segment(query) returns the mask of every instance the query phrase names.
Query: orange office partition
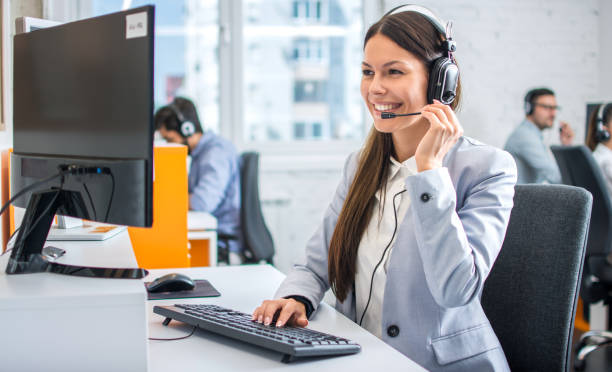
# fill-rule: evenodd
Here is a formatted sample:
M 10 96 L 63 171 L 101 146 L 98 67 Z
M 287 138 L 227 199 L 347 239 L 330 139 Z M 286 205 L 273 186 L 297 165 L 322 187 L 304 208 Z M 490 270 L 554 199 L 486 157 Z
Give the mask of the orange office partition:
M 148 269 L 162 268 L 190 267 L 190 262 L 187 235 L 188 190 L 186 161 L 187 157 L 187 146 L 169 144 L 154 147 L 153 215 L 153 226 L 149 228 L 128 228 L 134 252 L 139 266 Z
M 8 203 L 10 193 L 9 184 L 10 160 L 9 162 L 10 154 L 10 150 L 2 150 L 1 155 L 1 192 L 0 201 L 3 206 L 7 201 Z M 1 218 L 2 242 L 2 247 L 1 251 L 4 252 L 6 248 L 10 234 L 11 228 L 10 224 L 11 222 L 10 215 L 11 211 L 9 210 L 4 213 Z

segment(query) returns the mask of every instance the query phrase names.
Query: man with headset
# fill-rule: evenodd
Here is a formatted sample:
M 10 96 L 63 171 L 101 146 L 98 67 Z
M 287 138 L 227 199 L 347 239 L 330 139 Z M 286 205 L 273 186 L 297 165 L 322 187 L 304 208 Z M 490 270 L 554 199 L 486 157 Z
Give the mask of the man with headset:
M 238 240 L 230 240 L 226 242 L 220 242 L 219 259 L 220 263 L 226 260 L 231 264 L 238 264 L 242 262 L 242 250 L 240 224 L 240 178 L 238 156 L 233 144 L 210 131 L 203 132 L 194 103 L 186 98 L 176 97 L 171 103 L 159 109 L 155 114 L 154 120 L 156 129 L 165 140 L 172 143 L 178 143 L 186 145 L 191 158 L 191 163 L 188 180 L 189 200 L 189 209 L 208 212 L 215 216 L 218 222 L 218 232 L 238 237 Z M 220 244 L 228 244 L 227 248 Z
M 552 154 L 544 143 L 542 131 L 553 126 L 558 108 L 553 90 L 546 88 L 539 88 L 528 91 L 524 99 L 525 107 L 525 119 L 511 134 L 507 140 L 504 149 L 513 156 L 517 164 L 518 176 L 517 183 L 561 183 L 561 174 Z M 560 122 L 560 141 L 562 145 L 572 145 L 574 134 L 568 123 Z

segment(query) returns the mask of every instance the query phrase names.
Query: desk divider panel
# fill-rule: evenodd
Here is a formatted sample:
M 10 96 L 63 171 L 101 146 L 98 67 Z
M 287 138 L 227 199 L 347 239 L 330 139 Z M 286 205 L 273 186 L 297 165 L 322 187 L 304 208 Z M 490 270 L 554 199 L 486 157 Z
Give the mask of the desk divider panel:
M 187 235 L 188 189 L 187 176 L 187 147 L 182 145 L 169 145 L 155 146 L 154 151 L 153 213 L 153 226 L 149 228 L 143 228 L 129 227 L 128 229 L 134 252 L 139 266 L 147 269 L 189 267 L 191 263 L 189 253 Z

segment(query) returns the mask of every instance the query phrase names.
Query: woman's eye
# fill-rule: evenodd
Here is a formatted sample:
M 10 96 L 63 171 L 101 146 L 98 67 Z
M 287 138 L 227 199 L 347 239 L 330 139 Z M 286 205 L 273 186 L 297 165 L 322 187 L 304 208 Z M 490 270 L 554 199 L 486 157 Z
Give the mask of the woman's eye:
M 362 72 L 363 76 L 369 76 L 373 75 L 373 71 L 367 69 L 363 69 Z
M 403 72 L 399 70 L 395 69 L 390 69 L 389 72 L 389 74 L 393 75 L 396 74 L 403 74 Z

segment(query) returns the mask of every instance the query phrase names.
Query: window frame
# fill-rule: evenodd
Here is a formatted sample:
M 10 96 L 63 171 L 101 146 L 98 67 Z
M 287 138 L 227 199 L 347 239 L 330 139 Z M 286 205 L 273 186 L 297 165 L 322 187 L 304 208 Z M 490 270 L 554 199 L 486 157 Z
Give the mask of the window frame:
M 230 139 L 240 150 L 251 150 L 256 151 L 266 157 L 271 156 L 277 157 L 282 156 L 287 158 L 289 163 L 292 156 L 303 159 L 311 154 L 317 154 L 317 162 L 322 164 L 325 160 L 320 157 L 332 157 L 343 156 L 358 149 L 362 144 L 368 131 L 364 134 L 364 138 L 356 140 L 311 140 L 289 141 L 262 141 L 246 142 L 243 137 L 246 122 L 244 116 L 243 77 L 242 33 L 243 5 L 242 0 L 235 0 L 225 1 L 219 0 L 220 27 L 219 58 L 221 80 L 229 83 L 220 85 L 220 135 Z M 378 14 L 379 4 L 369 4 L 364 0 L 360 0 L 362 9 L 362 32 L 365 33 L 366 25 L 366 15 L 369 10 L 375 10 Z M 364 104 L 361 109 L 363 114 L 365 126 L 370 120 Z
M 230 139 L 240 151 L 250 150 L 257 151 L 264 156 L 284 157 L 288 159 L 293 156 L 303 160 L 315 153 L 320 164 L 326 161 L 321 159 L 330 156 L 335 159 L 358 149 L 362 144 L 365 138 L 348 140 L 336 140 L 264 141 L 246 142 L 243 137 L 246 122 L 245 117 L 243 89 L 247 89 L 244 85 L 243 63 L 245 63 L 242 49 L 243 45 L 242 29 L 243 25 L 243 0 L 218 0 L 219 12 L 219 62 L 219 134 L 224 137 Z M 45 18 L 52 15 L 56 18 L 82 17 L 86 12 L 87 6 L 79 1 L 64 1 L 43 0 L 43 10 Z M 385 0 L 370 2 L 363 0 L 358 0 L 361 2 L 362 32 L 366 32 L 367 14 L 380 14 Z M 364 104 L 361 109 L 363 113 L 364 125 L 369 126 L 370 119 Z M 323 5 L 321 18 L 323 22 L 328 16 Z M 305 24 L 312 23 L 316 20 L 312 17 L 307 19 Z M 310 4 L 317 4 L 316 0 L 305 0 Z M 329 0 L 320 0 L 322 5 Z

